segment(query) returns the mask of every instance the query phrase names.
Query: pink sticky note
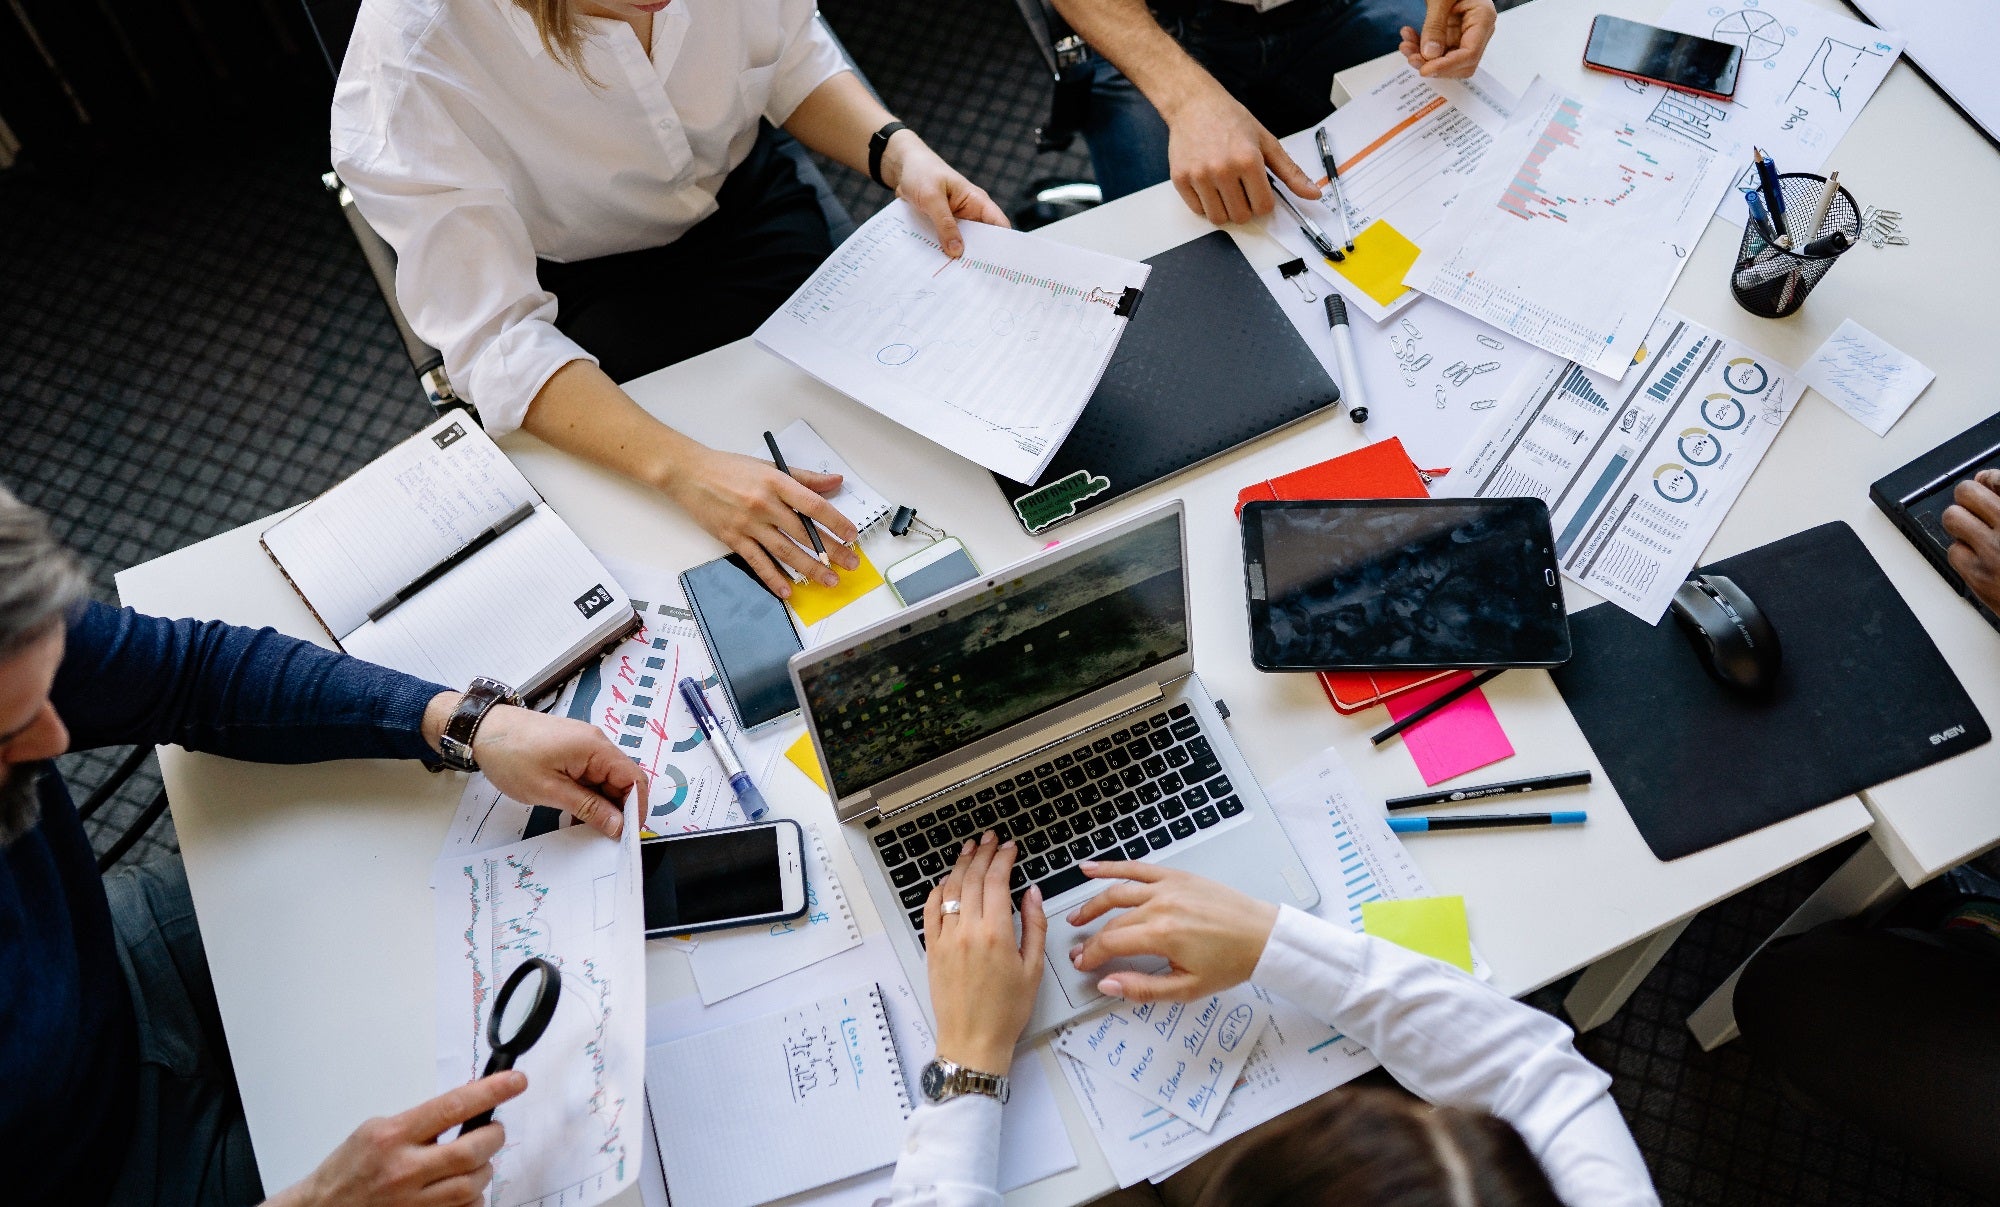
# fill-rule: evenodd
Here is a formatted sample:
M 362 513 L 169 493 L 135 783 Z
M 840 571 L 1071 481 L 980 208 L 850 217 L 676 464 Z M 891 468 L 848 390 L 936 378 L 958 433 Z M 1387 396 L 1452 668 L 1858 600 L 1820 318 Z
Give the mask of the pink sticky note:
M 1411 755 L 1426 785 L 1433 785 L 1511 756 L 1515 752 L 1482 691 L 1476 689 L 1401 733 L 1399 739 Z M 1385 704 L 1393 720 L 1399 720 L 1470 678 L 1472 672 L 1462 672 L 1432 684 L 1392 697 Z

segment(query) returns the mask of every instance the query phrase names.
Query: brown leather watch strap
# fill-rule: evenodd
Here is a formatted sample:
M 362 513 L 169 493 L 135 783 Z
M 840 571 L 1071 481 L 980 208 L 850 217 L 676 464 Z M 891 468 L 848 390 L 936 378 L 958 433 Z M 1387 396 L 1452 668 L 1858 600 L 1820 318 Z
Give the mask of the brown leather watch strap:
M 479 770 L 473 754 L 473 744 L 479 727 L 492 707 L 499 704 L 519 704 L 512 687 L 493 679 L 478 676 L 467 688 L 462 699 L 446 723 L 440 742 L 441 755 L 445 765 L 455 770 L 470 772 Z

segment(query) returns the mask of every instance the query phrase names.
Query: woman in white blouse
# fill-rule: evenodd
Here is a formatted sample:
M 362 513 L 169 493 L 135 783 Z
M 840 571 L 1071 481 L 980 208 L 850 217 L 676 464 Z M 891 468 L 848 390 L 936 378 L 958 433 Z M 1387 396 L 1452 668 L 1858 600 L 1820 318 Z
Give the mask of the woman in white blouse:
M 803 0 L 365 0 L 344 61 L 333 104 L 332 160 L 363 213 L 398 252 L 397 292 L 413 328 L 443 353 L 449 376 L 495 435 L 518 428 L 663 492 L 744 558 L 781 598 L 791 589 L 777 562 L 831 585 L 835 574 L 802 551 L 801 511 L 847 542 L 855 530 L 825 499 L 839 479 L 802 470 L 789 478 L 764 461 L 704 447 L 648 415 L 616 383 L 750 333 L 832 249 L 819 198 L 773 141 L 778 125 L 809 147 L 875 177 L 933 221 L 946 254 L 960 254 L 959 220 L 1006 223 L 993 202 L 890 116 L 856 76 Z M 833 559 L 851 569 L 856 555 L 838 546 Z
M 1647 1207 L 1659 1202 L 1638 1149 L 1608 1092 L 1609 1078 L 1575 1052 L 1567 1026 L 1440 962 L 1285 907 L 1257 901 L 1205 878 L 1143 862 L 1085 863 L 1086 874 L 1111 882 L 1106 891 L 1071 914 L 1072 925 L 1111 918 L 1068 956 L 1077 967 L 1092 971 L 1119 957 L 1154 956 L 1169 962 L 1165 973 L 1108 972 L 1098 987 L 1111 997 L 1137 1001 L 1194 999 L 1249 980 L 1279 994 L 1366 1045 L 1391 1075 L 1418 1098 L 1387 1090 L 1339 1089 L 1233 1141 L 1157 1189 L 1165 1201 L 1215 1207 L 1397 1204 L 1401 1207 Z M 926 906 L 929 982 L 937 1024 L 937 1060 L 924 1071 L 926 1102 L 911 1118 L 889 1202 L 967 1207 L 995 1205 L 1001 1101 L 978 1090 L 954 1093 L 983 1073 L 1005 1076 L 1042 973 L 1046 920 L 1035 889 L 1022 898 L 1018 941 L 1007 883 L 1015 851 L 989 835 L 964 847 L 952 872 L 933 892 Z

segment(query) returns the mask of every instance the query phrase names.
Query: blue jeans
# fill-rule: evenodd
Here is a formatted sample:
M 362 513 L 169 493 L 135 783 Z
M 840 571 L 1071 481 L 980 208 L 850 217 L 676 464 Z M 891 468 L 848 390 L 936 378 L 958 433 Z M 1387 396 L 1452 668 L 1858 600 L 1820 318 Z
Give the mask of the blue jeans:
M 1403 26 L 1422 28 L 1423 0 L 1294 0 L 1264 14 L 1230 0 L 1192 0 L 1157 13 L 1163 27 L 1273 134 L 1282 137 L 1316 123 L 1329 113 L 1333 73 L 1396 49 Z M 1098 183 L 1107 201 L 1169 179 L 1169 129 L 1155 108 L 1123 74 L 1106 59 L 1092 55 L 1092 94 L 1083 130 Z

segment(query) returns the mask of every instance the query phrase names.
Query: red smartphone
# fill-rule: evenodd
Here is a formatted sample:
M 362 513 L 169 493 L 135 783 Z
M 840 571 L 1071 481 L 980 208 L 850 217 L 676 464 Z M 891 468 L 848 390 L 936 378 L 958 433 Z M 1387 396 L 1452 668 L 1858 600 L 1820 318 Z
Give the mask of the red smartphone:
M 1583 58 L 1586 67 L 1719 100 L 1731 100 L 1735 92 L 1743 54 L 1742 46 L 1676 32 L 1600 13 L 1594 18 Z

